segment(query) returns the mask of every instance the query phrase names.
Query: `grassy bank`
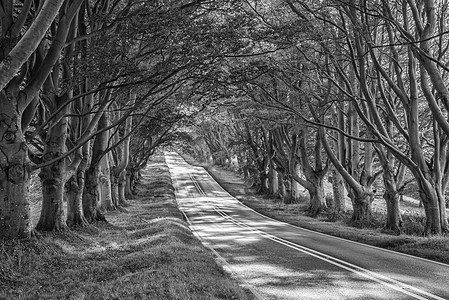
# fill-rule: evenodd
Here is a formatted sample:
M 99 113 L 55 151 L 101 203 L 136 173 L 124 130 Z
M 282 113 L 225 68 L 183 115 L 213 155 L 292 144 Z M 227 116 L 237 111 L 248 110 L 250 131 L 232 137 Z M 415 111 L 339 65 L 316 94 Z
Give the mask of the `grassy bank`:
M 350 213 L 346 216 L 335 218 L 335 216 L 330 217 L 324 214 L 315 219 L 307 215 L 307 202 L 285 205 L 280 200 L 268 196 L 259 194 L 247 187 L 242 178 L 231 170 L 226 170 L 220 167 L 203 165 L 220 185 L 236 198 L 246 205 L 259 212 L 274 219 L 319 232 L 374 246 L 449 264 L 449 237 L 425 237 L 414 235 L 403 234 L 398 236 L 396 235 L 385 233 L 382 227 L 384 215 L 377 213 L 373 216 L 375 220 L 370 228 L 358 228 L 349 226 L 347 221 L 350 217 Z M 197 165 L 202 165 L 189 156 L 185 155 L 183 157 L 190 163 Z
M 143 173 L 143 181 L 135 198 L 129 201 L 130 206 L 123 210 L 107 213 L 108 223 L 98 223 L 94 226 L 73 231 L 58 233 L 46 233 L 37 239 L 0 243 L 0 299 L 184 299 L 253 299 L 250 293 L 243 289 L 234 281 L 216 264 L 210 251 L 206 250 L 192 234 L 177 207 L 167 167 L 161 159 L 151 163 Z

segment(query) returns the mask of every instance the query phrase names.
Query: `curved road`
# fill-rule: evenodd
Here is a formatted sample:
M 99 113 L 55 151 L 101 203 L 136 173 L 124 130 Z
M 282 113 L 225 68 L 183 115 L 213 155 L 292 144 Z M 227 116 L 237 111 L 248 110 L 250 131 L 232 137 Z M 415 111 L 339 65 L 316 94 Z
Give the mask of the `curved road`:
M 167 153 L 166 158 L 175 188 L 176 196 L 180 208 L 186 216 L 192 229 L 207 246 L 215 252 L 221 264 L 250 288 L 259 299 L 441 299 L 449 299 L 449 265 L 442 264 L 349 241 L 304 229 L 268 218 L 245 206 L 222 189 L 203 168 L 189 165 L 177 153 Z

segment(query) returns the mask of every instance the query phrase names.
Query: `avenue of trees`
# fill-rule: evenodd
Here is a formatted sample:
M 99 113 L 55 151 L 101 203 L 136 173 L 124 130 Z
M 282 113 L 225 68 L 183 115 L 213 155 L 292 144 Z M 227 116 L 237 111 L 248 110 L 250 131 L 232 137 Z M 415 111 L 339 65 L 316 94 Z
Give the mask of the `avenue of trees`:
M 171 143 L 182 136 L 178 129 L 219 95 L 213 83 L 222 56 L 236 47 L 231 29 L 239 26 L 244 19 L 234 13 L 233 2 L 107 0 L 1 0 L 0 8 L 0 239 L 29 237 L 33 232 L 30 222 L 30 201 L 27 196 L 31 174 L 38 172 L 42 189 L 42 208 L 40 217 L 35 229 L 39 231 L 63 230 L 68 227 L 87 225 L 92 222 L 104 219 L 103 211 L 127 205 L 126 198 L 132 196 L 134 184 L 139 178 L 139 173 L 158 146 Z M 67 214 L 64 208 L 63 201 L 67 201 Z
M 352 204 L 352 220 L 358 222 L 370 222 L 371 206 L 376 194 L 383 194 L 387 209 L 386 228 L 397 233 L 401 232 L 400 198 L 407 185 L 413 180 L 425 211 L 426 221 L 424 234 L 444 234 L 449 230 L 446 212 L 446 193 L 449 176 L 448 143 L 449 132 L 448 49 L 448 1 L 376 1 L 311 1 L 285 0 L 281 1 L 247 1 L 247 8 L 257 22 L 257 28 L 248 33 L 249 46 L 238 54 L 226 60 L 225 70 L 229 73 L 228 83 L 235 95 L 222 104 L 225 109 L 203 121 L 196 131 L 198 136 L 192 149 L 194 154 L 219 164 L 235 164 L 246 178 L 258 186 L 260 191 L 279 195 L 286 204 L 298 197 L 298 185 L 307 190 L 310 200 L 309 213 L 315 216 L 328 206 L 337 213 L 346 210 L 344 197 L 348 195 Z M 327 181 L 332 185 L 333 196 L 327 202 L 323 184 Z M 374 185 L 375 181 L 383 183 L 380 192 Z
M 346 211 L 345 196 L 351 199 L 354 222 L 370 222 L 372 201 L 378 192 L 373 184 L 380 181 L 387 208 L 386 229 L 401 232 L 400 197 L 412 177 L 425 210 L 426 219 L 425 234 L 445 234 L 448 230 L 445 196 L 449 179 L 448 1 L 412 0 L 389 1 L 379 0 L 243 0 L 153 0 L 0 0 L 0 240 L 32 236 L 27 193 L 32 172 L 38 172 L 42 188 L 42 210 L 36 231 L 62 230 L 106 219 L 103 211 L 127 205 L 140 171 L 158 147 L 189 140 L 192 153 L 217 164 L 238 166 L 246 178 L 263 192 L 278 194 L 286 204 L 297 198 L 301 186 L 310 196 L 309 214 L 315 216 L 328 206 L 338 213 Z M 323 188 L 327 181 L 332 185 L 332 199 L 327 199 Z M 62 204 L 67 203 L 66 215 Z

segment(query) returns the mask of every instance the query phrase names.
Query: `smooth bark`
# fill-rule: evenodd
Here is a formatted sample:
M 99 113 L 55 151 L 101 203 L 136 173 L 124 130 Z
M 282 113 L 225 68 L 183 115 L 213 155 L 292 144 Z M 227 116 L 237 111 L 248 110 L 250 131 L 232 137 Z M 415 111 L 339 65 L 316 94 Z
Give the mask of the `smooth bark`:
M 64 198 L 65 184 L 68 179 L 67 174 L 67 163 L 65 159 L 61 159 L 51 165 L 43 167 L 39 175 L 41 180 L 43 197 L 42 202 L 42 207 L 39 221 L 36 227 L 37 230 L 44 231 L 63 230 L 66 226 L 65 214 L 63 202 Z M 67 136 L 67 118 L 63 118 L 56 125 L 51 128 L 47 134 L 47 139 L 43 159 L 44 162 L 50 161 L 60 156 L 66 151 L 65 144 Z
M 64 0 L 46 0 L 44 3 L 38 15 L 24 35 L 14 47 L 2 61 L 0 64 L 0 90 L 3 90 L 13 77 L 15 77 L 22 66 L 30 57 L 37 48 L 58 13 L 60 8 L 64 2 Z
M 2 150 L 0 157 L 0 240 L 30 237 L 31 233 L 30 214 L 30 204 L 26 196 L 27 189 L 29 188 L 30 168 L 30 163 L 28 159 L 28 149 L 21 130 L 20 117 L 15 110 L 9 99 L 3 97 L 7 96 L 0 92 L 0 110 L 2 113 L 0 117 L 0 146 Z

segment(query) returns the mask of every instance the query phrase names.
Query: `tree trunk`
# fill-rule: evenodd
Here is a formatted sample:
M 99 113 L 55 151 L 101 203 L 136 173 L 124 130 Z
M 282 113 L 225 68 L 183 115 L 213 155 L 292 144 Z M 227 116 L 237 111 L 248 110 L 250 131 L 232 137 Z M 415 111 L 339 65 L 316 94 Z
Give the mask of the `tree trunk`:
M 99 188 L 100 194 L 99 193 L 100 204 L 101 208 L 105 210 L 113 210 L 117 208 L 113 201 L 112 192 L 111 176 L 111 172 L 109 164 L 109 158 L 110 152 L 101 159 L 100 166 L 100 177 L 99 184 L 100 184 Z
M 349 194 L 352 201 L 353 206 L 353 210 L 352 221 L 357 222 L 361 222 L 362 224 L 366 224 L 370 222 L 372 213 L 371 208 L 371 204 L 373 200 L 374 196 L 373 191 L 368 191 L 365 187 L 363 193 L 357 194 L 352 190 Z
M 334 148 L 336 151 L 336 156 L 341 162 L 345 162 L 346 156 L 345 137 L 343 133 L 345 130 L 345 105 L 342 101 L 337 103 L 338 108 L 334 117 L 338 127 L 342 132 L 335 132 Z M 338 213 L 342 212 L 346 212 L 346 202 L 345 183 L 344 179 L 342 175 L 336 168 L 332 168 L 333 175 L 332 176 L 332 180 L 333 198 L 334 208 Z M 340 92 L 340 96 L 344 98 L 344 93 Z M 342 54 L 338 52 L 338 56 Z
M 296 201 L 297 200 L 299 199 L 299 192 L 300 184 L 297 182 L 292 178 L 291 188 L 292 192 L 292 199 Z M 300 164 L 296 164 L 294 170 L 295 173 L 299 178 L 300 174 Z
M 84 226 L 88 225 L 88 222 L 84 216 L 83 207 L 83 202 L 82 200 L 83 196 L 83 192 L 85 184 L 84 171 L 85 173 L 85 167 L 80 166 L 80 168 L 75 176 L 72 176 L 68 182 L 67 199 L 67 219 L 66 224 L 70 227 L 80 226 Z
M 278 196 L 278 192 L 279 192 L 278 188 L 279 188 L 277 171 L 273 168 L 269 174 L 271 175 L 270 178 L 270 188 L 269 186 L 270 193 L 271 195 Z
M 83 209 L 86 220 L 90 223 L 97 221 L 106 221 L 105 216 L 100 212 L 99 193 L 99 172 L 98 167 L 91 167 L 86 171 L 86 178 L 84 191 L 83 196 Z
M 295 192 L 295 188 L 296 182 L 290 175 L 289 179 L 290 178 L 288 182 L 289 189 L 288 190 L 288 196 L 290 199 L 290 203 L 293 203 L 296 199 L 297 189 Z
M 346 210 L 345 196 L 345 192 L 344 181 L 342 175 L 334 168 L 332 168 L 332 182 L 333 198 L 333 202 L 334 210 L 338 213 L 347 211 Z
M 311 216 L 316 217 L 321 211 L 323 209 L 327 207 L 325 197 L 323 177 L 315 176 L 314 177 L 312 182 L 311 182 L 309 177 L 308 181 L 312 184 L 312 188 L 308 190 L 310 196 L 309 213 Z
M 66 226 L 65 214 L 63 206 L 63 200 L 65 189 L 65 184 L 67 180 L 66 173 L 67 169 L 66 164 L 66 159 L 62 159 L 48 166 L 42 168 L 39 177 L 41 178 L 42 190 L 42 208 L 39 221 L 35 230 L 43 231 L 64 230 Z M 51 128 L 47 134 L 47 138 L 45 142 L 45 148 L 42 161 L 46 162 L 61 156 L 65 151 L 65 144 L 67 136 L 67 118 L 63 117 L 56 125 Z
M 393 170 L 388 170 L 384 168 L 383 177 L 384 186 L 385 190 L 384 194 L 384 198 L 386 202 L 387 212 L 386 229 L 390 230 L 398 234 L 400 233 L 400 227 L 402 222 L 400 214 L 399 203 L 400 198 L 397 189 L 393 172 Z
M 36 230 L 41 231 L 57 231 L 66 229 L 65 214 L 63 205 L 64 189 L 65 183 L 63 179 L 63 173 L 61 173 L 61 166 L 55 167 L 58 165 L 62 165 L 65 163 L 61 161 L 51 166 L 42 168 L 40 174 L 43 194 L 42 203 L 42 207 L 39 221 L 36 227 Z
M 71 177 L 66 185 L 67 203 L 67 218 L 66 222 L 67 226 L 72 227 L 78 226 L 82 227 L 88 225 L 88 221 L 86 219 L 84 215 L 83 208 L 83 193 L 85 185 L 85 174 L 87 167 L 88 161 L 90 154 L 90 149 L 91 143 L 87 142 L 82 148 L 81 153 L 78 154 L 82 157 L 75 174 Z
M 259 170 L 259 178 L 260 182 L 259 193 L 265 194 L 269 193 L 268 184 L 268 177 L 265 170 Z
M 130 180 L 130 184 L 132 196 L 136 194 L 136 187 L 139 182 L 140 184 L 141 179 L 140 178 L 140 172 L 138 171 L 134 171 L 131 173 Z
M 130 139 L 129 135 L 131 131 L 132 123 L 132 116 L 128 116 L 126 120 L 125 127 L 123 134 L 124 140 L 118 145 L 117 149 L 119 153 L 117 156 L 118 163 L 112 169 L 113 173 L 116 178 L 118 182 L 118 202 L 120 206 L 127 206 L 125 194 L 126 180 L 126 170 L 128 166 L 129 162 L 130 144 Z M 136 94 L 134 91 L 130 91 L 130 104 L 134 105 L 136 98 Z
M 100 184 L 100 168 L 101 160 L 106 157 L 104 152 L 107 148 L 109 137 L 108 131 L 106 130 L 96 136 L 91 149 L 92 153 L 89 167 L 85 174 L 85 186 L 83 194 L 83 208 L 85 217 L 89 223 L 96 221 L 105 221 L 105 218 L 101 211 Z M 109 115 L 105 111 L 100 118 L 97 126 L 98 130 L 106 128 L 109 124 Z M 109 92 L 99 97 L 110 97 Z
M 441 219 L 440 208 L 437 190 L 435 183 L 431 180 L 427 180 L 422 177 L 417 180 L 418 185 L 418 189 L 422 202 L 423 202 L 426 215 L 426 223 L 425 228 L 424 235 L 439 235 L 443 233 L 443 228 Z
M 129 205 L 126 200 L 125 190 L 126 184 L 126 170 L 125 170 L 121 172 L 118 178 L 118 194 L 119 198 L 118 198 L 120 206 L 125 207 Z
M 133 198 L 132 185 L 133 185 L 132 180 L 133 175 L 132 172 L 127 171 L 125 175 L 126 176 L 125 187 L 125 198 L 129 199 Z
M 114 206 L 117 207 L 119 206 L 119 190 L 118 186 L 119 182 L 118 178 L 114 175 L 114 172 L 111 167 L 111 177 L 110 175 L 111 183 L 111 191 L 112 201 Z
M 425 228 L 424 235 L 428 236 L 431 235 L 441 235 L 442 233 L 441 218 L 440 212 L 438 207 L 433 207 L 430 205 L 424 205 L 424 207 L 426 214 L 426 223 Z M 435 202 L 436 199 L 427 199 L 430 203 Z
M 278 195 L 281 200 L 285 203 L 285 201 L 289 201 L 285 199 L 286 197 L 286 189 L 284 180 L 285 176 L 283 172 L 281 171 L 277 171 L 276 174 L 277 172 Z
M 444 194 L 445 193 L 440 191 L 442 190 L 437 190 L 438 197 L 439 203 L 439 207 L 441 224 L 441 228 L 443 233 L 448 233 L 449 231 L 449 227 L 446 210 L 446 200 Z
M 2 114 L 0 117 L 0 148 L 2 149 L 0 157 L 0 240 L 30 237 L 31 233 L 30 218 L 30 205 L 26 195 L 27 190 L 29 186 L 29 180 L 30 176 L 28 156 L 28 149 L 25 142 L 19 121 L 20 119 L 11 107 L 3 101 L 9 101 L 0 96 Z M 8 115 L 8 107 L 12 109 Z

